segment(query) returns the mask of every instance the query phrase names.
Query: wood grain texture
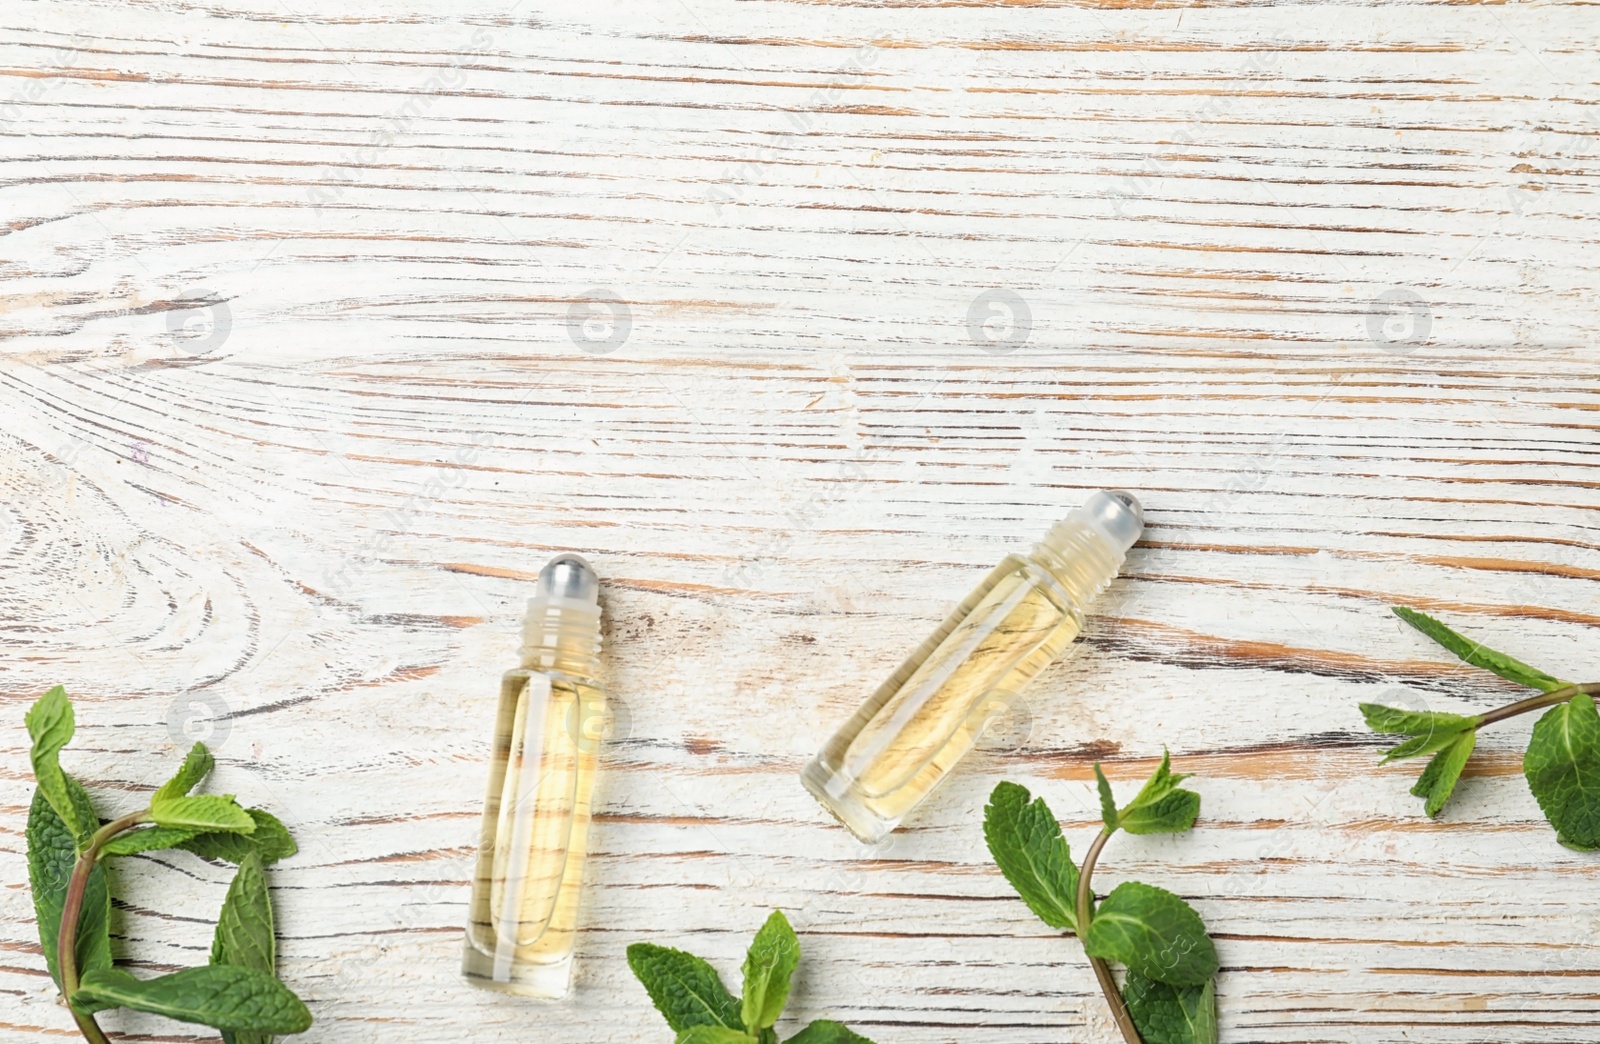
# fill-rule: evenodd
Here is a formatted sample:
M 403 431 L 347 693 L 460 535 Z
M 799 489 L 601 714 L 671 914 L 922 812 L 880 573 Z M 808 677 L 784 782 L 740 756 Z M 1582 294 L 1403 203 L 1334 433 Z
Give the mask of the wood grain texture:
M 621 957 L 640 938 L 702 952 L 730 978 L 767 909 L 788 910 L 806 948 L 792 1018 L 839 1017 L 883 1044 L 1101 1042 L 1114 1037 L 1076 943 L 1043 930 L 988 863 L 977 821 L 993 783 L 1014 778 L 1047 797 L 1080 847 L 1093 835 L 1092 758 L 1129 786 L 1168 745 L 1206 802 L 1192 836 L 1117 839 L 1102 864 L 1104 886 L 1135 876 L 1188 896 L 1219 936 L 1223 1033 L 1228 1044 L 1593 1042 L 1600 1033 L 1600 863 L 1557 846 L 1519 775 L 1525 721 L 1489 734 L 1440 822 L 1423 821 L 1406 766 L 1382 769 L 1354 704 L 1379 697 L 1478 710 L 1509 698 L 1509 686 L 1458 667 L 1384 611 L 1404 600 L 1566 677 L 1600 678 L 1600 305 L 1600 95 L 1592 5 L 1241 3 L 366 0 L 41 0 L 0 10 L 0 938 L 4 1041 L 69 1039 L 34 936 L 21 833 L 31 788 L 21 712 L 49 684 L 69 685 L 82 723 L 68 762 L 110 814 L 166 775 L 188 723 L 208 724 L 221 761 L 214 786 L 275 810 L 296 830 L 303 852 L 276 870 L 284 974 L 316 1011 L 308 1042 L 661 1042 L 668 1036 Z M 575 996 L 556 1007 L 471 992 L 455 978 L 497 674 L 512 664 L 521 602 L 544 558 L 566 548 L 588 554 L 606 578 L 607 676 L 628 713 L 606 754 Z M 804 759 L 988 567 L 1102 485 L 1140 491 L 1151 524 L 1073 658 L 1047 672 L 1020 713 L 883 851 L 864 850 L 825 817 L 795 780 Z M 202 960 L 227 873 L 179 853 L 124 862 L 116 945 L 144 973 Z M 154 1018 L 114 1015 L 106 1023 L 143 1041 L 209 1039 Z

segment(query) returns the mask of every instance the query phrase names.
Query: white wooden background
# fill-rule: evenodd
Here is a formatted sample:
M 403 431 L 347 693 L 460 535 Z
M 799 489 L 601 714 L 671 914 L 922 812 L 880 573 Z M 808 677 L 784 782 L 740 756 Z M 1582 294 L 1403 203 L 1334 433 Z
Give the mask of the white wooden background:
M 1509 699 L 1510 687 L 1457 667 L 1385 613 L 1390 602 L 1417 604 L 1569 679 L 1600 678 L 1600 305 L 1600 23 L 1585 3 L 736 2 L 729 0 L 10 0 L 0 12 L 0 919 L 0 1040 L 72 1039 L 43 968 L 25 884 L 26 703 L 59 681 L 78 699 L 80 737 L 66 758 L 110 814 L 165 777 L 194 726 L 209 731 L 221 762 L 214 784 L 292 823 L 303 851 L 275 871 L 285 976 L 317 1014 L 306 1042 L 667 1042 L 621 953 L 645 938 L 706 954 L 733 984 L 746 940 L 773 906 L 788 910 L 806 949 L 791 1016 L 841 1018 L 882 1044 L 1111 1041 L 1081 950 L 1033 920 L 986 858 L 979 809 L 996 780 L 1017 779 L 1048 798 L 1080 850 L 1092 835 L 1091 759 L 1132 787 L 1166 743 L 1205 799 L 1192 836 L 1117 840 L 1102 866 L 1104 887 L 1133 875 L 1189 896 L 1219 938 L 1224 1042 L 1591 1042 L 1600 1037 L 1600 860 L 1558 848 L 1518 774 L 1526 719 L 1487 734 L 1454 804 L 1432 825 L 1407 792 L 1418 765 L 1381 768 L 1354 704 L 1373 697 L 1465 710 Z M 604 573 L 608 679 L 627 711 L 608 747 L 574 997 L 552 1007 L 472 992 L 455 978 L 497 675 L 512 664 L 521 603 L 546 556 L 569 548 Z M 794 778 L 821 740 L 986 569 L 1102 485 L 1139 491 L 1150 527 L 1079 651 L 883 852 L 866 851 L 826 818 Z M 146 975 L 202 960 L 227 873 L 180 853 L 123 862 L 118 951 Z M 215 1039 L 154 1018 L 105 1017 L 136 1040 Z

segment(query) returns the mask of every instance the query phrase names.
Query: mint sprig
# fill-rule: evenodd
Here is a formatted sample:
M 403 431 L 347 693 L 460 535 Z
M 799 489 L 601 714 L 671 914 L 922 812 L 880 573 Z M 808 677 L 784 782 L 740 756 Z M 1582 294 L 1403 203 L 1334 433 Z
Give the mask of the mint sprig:
M 1045 924 L 1078 935 L 1126 1044 L 1217 1044 L 1214 978 L 1220 966 L 1215 948 L 1199 916 L 1179 895 L 1139 882 L 1123 882 L 1096 905 L 1091 881 L 1100 853 L 1118 829 L 1141 834 L 1189 831 L 1199 815 L 1200 795 L 1178 786 L 1187 776 L 1174 775 L 1166 752 L 1159 767 L 1129 804 L 1119 809 L 1100 764 L 1094 767 L 1103 828 L 1089 848 L 1081 869 L 1074 864 L 1058 823 L 1041 797 L 1033 800 L 1022 785 L 1003 781 L 995 787 L 985 812 L 984 831 L 992 856 L 1008 881 Z M 1128 968 L 1125 987 L 1119 992 L 1110 965 L 1113 960 Z
M 689 953 L 645 942 L 628 946 L 627 962 L 676 1036 L 674 1044 L 779 1044 L 774 1027 L 788 1001 L 793 974 L 800 959 L 799 941 L 783 912 L 774 910 L 751 943 L 743 967 L 742 999 L 734 999 L 711 964 Z M 791 1038 L 788 1044 L 873 1044 L 837 1022 L 817 1019 Z
M 1397 605 L 1391 610 L 1401 619 L 1469 664 L 1542 693 L 1476 716 L 1404 709 L 1369 703 L 1359 705 L 1368 726 L 1375 731 L 1409 737 L 1388 751 L 1383 762 L 1433 754 L 1410 793 L 1423 799 L 1427 816 L 1437 816 L 1450 798 L 1473 751 L 1481 728 L 1536 710 L 1546 711 L 1535 725 L 1524 759 L 1524 775 L 1531 791 L 1563 846 L 1582 851 L 1600 849 L 1600 719 L 1591 696 L 1600 692 L 1600 683 L 1573 684 L 1464 636 L 1438 620 L 1417 610 Z
M 75 733 L 74 708 L 59 685 L 39 699 L 26 715 L 37 785 L 27 827 L 30 884 L 46 963 L 83 1037 L 92 1044 L 109 1044 L 94 1015 L 109 1008 L 124 1007 L 219 1028 L 228 1044 L 270 1044 L 272 1035 L 304 1032 L 313 1020 L 304 1003 L 274 976 L 275 936 L 263 865 L 296 851 L 281 822 L 263 811 L 241 808 L 232 796 L 191 794 L 215 765 L 212 755 L 197 742 L 174 777 L 152 793 L 149 806 L 102 825 L 85 788 L 60 768 L 59 755 Z M 104 857 L 182 846 L 234 854 L 240 866 L 224 903 L 210 964 L 144 981 L 113 965 L 109 934 L 110 889 Z M 259 839 L 230 845 L 217 838 L 246 838 L 259 833 Z

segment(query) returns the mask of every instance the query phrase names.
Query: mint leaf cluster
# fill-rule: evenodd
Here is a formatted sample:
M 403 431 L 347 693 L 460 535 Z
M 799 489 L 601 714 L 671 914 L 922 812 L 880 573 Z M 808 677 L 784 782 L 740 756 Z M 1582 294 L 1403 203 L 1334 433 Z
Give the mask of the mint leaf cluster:
M 1410 792 L 1424 800 L 1425 814 L 1437 816 L 1452 795 L 1473 752 L 1481 728 L 1533 710 L 1546 710 L 1534 727 L 1523 763 L 1525 780 L 1561 844 L 1579 851 L 1600 850 L 1600 716 L 1591 695 L 1600 692 L 1600 683 L 1572 684 L 1467 638 L 1431 616 L 1406 607 L 1392 607 L 1396 615 L 1467 663 L 1542 693 L 1478 716 L 1411 710 L 1370 703 L 1359 705 L 1368 726 L 1377 732 L 1408 737 L 1386 753 L 1384 762 L 1426 755 L 1433 755 Z
M 743 966 L 743 998 L 735 999 L 709 963 L 687 952 L 646 943 L 636 943 L 627 948 L 627 962 L 676 1036 L 674 1044 L 779 1044 L 774 1028 L 788 1001 L 792 977 L 800 958 L 799 940 L 782 911 L 774 911 L 752 941 Z M 789 1039 L 788 1044 L 873 1044 L 838 1022 L 818 1019 Z
M 192 794 L 214 767 L 214 758 L 197 742 L 173 778 L 152 793 L 148 807 L 103 825 L 85 788 L 60 768 L 59 755 L 75 733 L 75 713 L 64 689 L 57 686 L 40 698 L 26 714 L 36 786 L 26 830 L 30 883 L 46 964 L 84 1038 L 92 1044 L 108 1044 L 94 1014 L 121 1006 L 220 1029 L 226 1044 L 270 1044 L 273 1035 L 304 1032 L 313 1022 L 307 1006 L 275 976 L 275 925 L 264 867 L 297 851 L 284 824 L 263 810 L 242 808 L 232 795 Z M 209 964 L 143 980 L 113 965 L 109 934 L 110 884 L 104 858 L 166 848 L 182 848 L 239 865 L 219 916 Z
M 1091 880 L 1100 852 L 1118 829 L 1133 834 L 1180 833 L 1191 829 L 1199 815 L 1200 795 L 1179 786 L 1187 776 L 1172 774 L 1169 755 L 1164 754 L 1160 767 L 1128 805 L 1119 808 L 1099 763 L 1094 766 L 1104 828 L 1092 844 L 1081 868 L 1075 864 L 1058 822 L 1042 798 L 1033 798 L 1025 787 L 1008 781 L 996 785 L 985 811 L 984 832 L 992 856 L 1006 878 L 1030 908 L 1046 925 L 1078 935 L 1127 1044 L 1217 1044 L 1217 1021 L 1214 979 L 1219 967 L 1218 955 L 1200 917 L 1182 898 L 1166 890 L 1138 882 L 1123 882 L 1096 904 Z M 1124 985 L 1119 992 L 1108 963 L 1114 961 L 1127 968 Z

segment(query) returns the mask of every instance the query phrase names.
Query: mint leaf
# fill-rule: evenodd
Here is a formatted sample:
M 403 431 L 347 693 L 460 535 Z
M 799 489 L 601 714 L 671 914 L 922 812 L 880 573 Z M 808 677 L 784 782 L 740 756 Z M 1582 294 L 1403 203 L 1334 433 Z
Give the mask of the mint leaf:
M 1444 712 L 1418 711 L 1363 702 L 1359 706 L 1369 727 L 1378 732 L 1406 734 L 1412 737 L 1388 751 L 1381 763 L 1413 757 L 1442 750 L 1456 742 L 1464 731 L 1474 730 L 1483 722 L 1480 716 L 1464 716 Z
M 1476 744 L 1477 729 L 1470 729 L 1462 733 L 1433 757 L 1411 790 L 1412 795 L 1425 798 L 1425 813 L 1431 817 L 1436 816 L 1450 797 Z
M 1201 801 L 1199 793 L 1178 788 L 1151 804 L 1134 806 L 1121 813 L 1121 828 L 1131 834 L 1142 835 L 1161 833 L 1179 833 L 1192 829 L 1198 817 Z
M 59 987 L 58 940 L 70 878 L 78 857 L 76 839 L 39 787 L 35 789 L 26 828 L 30 885 L 41 945 L 50 975 Z M 109 936 L 109 894 L 105 867 L 97 864 L 89 875 L 77 931 L 76 956 L 79 972 L 112 966 Z M 68 796 L 81 823 L 99 823 L 85 788 L 70 776 L 62 776 Z
M 208 775 L 214 766 L 214 757 L 202 743 L 196 742 L 187 754 L 184 762 L 174 777 L 155 791 L 152 801 L 185 796 Z
M 787 1042 L 787 1044 L 874 1044 L 869 1039 L 854 1032 L 840 1023 L 828 1020 L 818 1020 L 811 1023 Z
M 97 969 L 84 975 L 80 989 L 71 997 L 72 1007 L 89 1012 L 120 1006 L 225 1030 L 283 1034 L 301 1033 L 312 1025 L 312 1017 L 304 1003 L 275 978 L 253 969 L 223 965 L 206 965 L 150 980 L 140 980 L 119 969 Z
M 84 821 L 74 803 L 59 762 L 59 753 L 71 740 L 75 732 L 75 717 L 72 705 L 63 686 L 54 687 L 36 701 L 25 715 L 25 724 L 31 740 L 30 760 L 39 789 L 74 838 L 78 847 L 86 846 L 98 820 Z
M 699 1025 L 677 1034 L 675 1044 L 756 1044 L 757 1039 L 741 1031 L 722 1026 Z
M 1477 725 L 1470 721 L 1466 726 L 1451 732 L 1441 729 L 1410 739 L 1390 750 L 1378 764 L 1386 765 L 1393 761 L 1399 761 L 1405 757 L 1415 757 L 1440 751 L 1461 738 L 1461 733 L 1477 729 Z
M 1482 722 L 1479 716 L 1464 716 L 1444 712 L 1418 711 L 1372 703 L 1361 703 L 1359 707 L 1367 724 L 1373 731 L 1381 733 L 1396 733 L 1415 736 L 1429 736 L 1441 733 L 1455 734 L 1465 728 L 1478 726 Z
M 743 999 L 741 1014 L 743 1025 L 750 1030 L 760 1030 L 774 1025 L 781 1015 L 789 995 L 792 977 L 800 958 L 799 941 L 782 911 L 774 911 L 753 940 L 743 966 Z
M 199 856 L 239 864 L 252 852 L 259 855 L 264 866 L 296 854 L 297 847 L 285 825 L 271 814 L 259 809 L 246 809 L 256 828 L 248 833 L 214 832 L 200 833 L 178 846 Z
M 241 862 L 228 891 L 214 935 L 210 963 L 249 968 L 275 976 L 275 936 L 273 910 L 259 853 L 251 852 Z M 226 1044 L 270 1044 L 271 1035 L 254 1032 L 225 1033 Z
M 149 816 L 158 826 L 196 829 L 206 831 L 226 831 L 250 833 L 256 828 L 255 820 L 241 807 L 231 795 L 200 795 L 160 798 L 152 799 Z
M 1100 763 L 1096 762 L 1094 766 L 1094 772 L 1096 779 L 1102 819 L 1105 829 L 1115 831 L 1118 827 L 1118 812 L 1110 785 L 1103 772 Z
M 1129 971 L 1123 990 L 1124 1000 L 1145 1044 L 1217 1044 L 1218 1034 L 1214 980 L 1209 980 L 1202 986 L 1174 987 Z
M 1551 708 L 1536 723 L 1524 760 L 1524 773 L 1531 790 L 1551 825 L 1556 829 L 1559 843 L 1582 852 L 1600 848 L 1600 715 L 1591 696 L 1581 694 L 1566 703 Z
M 1441 645 L 1466 663 L 1488 670 L 1501 677 L 1522 685 L 1548 692 L 1563 687 L 1565 683 L 1510 656 L 1468 639 L 1432 617 L 1407 607 L 1395 606 L 1391 610 L 1405 622 Z
M 240 865 L 225 899 L 214 936 L 210 963 L 244 967 L 271 974 L 275 968 L 275 941 L 273 912 L 262 863 L 258 855 L 251 852 Z
M 1028 789 L 1012 782 L 1001 782 L 995 787 L 985 810 L 984 833 L 991 854 L 1009 883 L 1042 921 L 1054 928 L 1077 932 L 1075 905 L 1079 874 L 1059 824 L 1041 797 L 1030 802 Z
M 714 969 L 704 960 L 682 951 L 646 943 L 636 943 L 628 947 L 626 953 L 629 967 L 644 986 L 671 1029 L 679 1033 L 697 1026 L 720 1026 L 741 1031 L 745 1028 L 741 1020 L 740 1005 L 727 990 Z
M 1172 775 L 1170 768 L 1170 753 L 1164 750 L 1163 761 L 1135 798 L 1118 816 L 1121 828 L 1132 834 L 1178 833 L 1192 828 L 1200 810 L 1200 796 L 1194 792 L 1178 787 L 1189 775 Z
M 1175 986 L 1201 986 L 1217 972 L 1219 966 L 1215 949 L 1198 914 L 1181 897 L 1162 889 L 1137 882 L 1126 882 L 1116 887 L 1101 903 L 1082 940 L 1088 955 L 1122 963 L 1130 969 L 1156 981 Z
M 1186 775 L 1173 775 L 1171 771 L 1170 752 L 1164 747 L 1162 761 L 1130 805 L 1132 807 L 1144 804 L 1152 804 L 1175 790 L 1180 782 L 1190 777 Z
M 102 846 L 101 851 L 103 855 L 129 855 L 141 852 L 176 847 L 195 837 L 198 831 L 192 828 L 150 826 L 119 834 Z

